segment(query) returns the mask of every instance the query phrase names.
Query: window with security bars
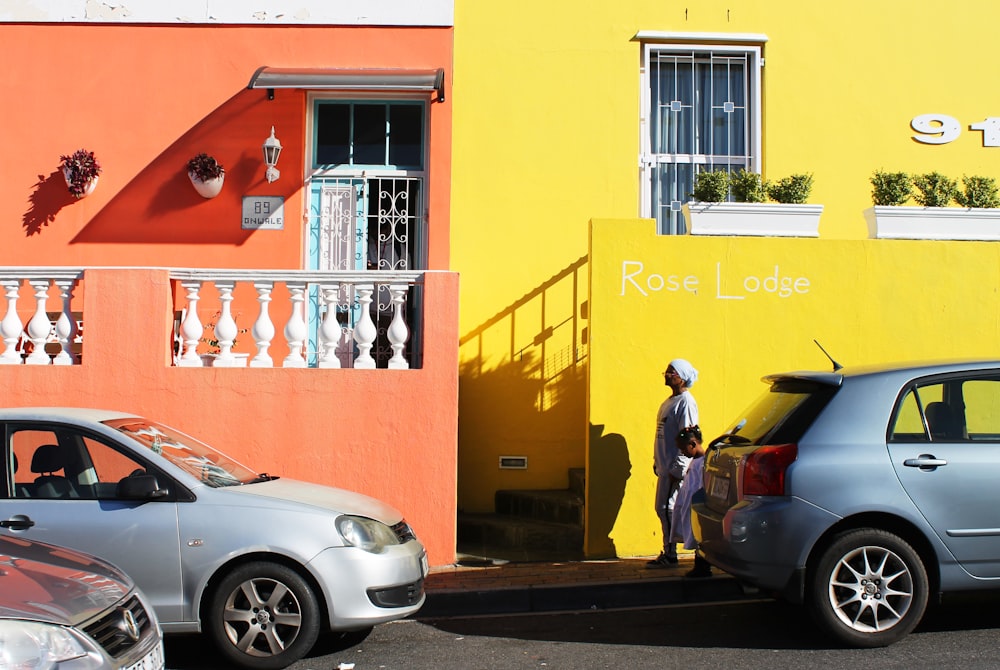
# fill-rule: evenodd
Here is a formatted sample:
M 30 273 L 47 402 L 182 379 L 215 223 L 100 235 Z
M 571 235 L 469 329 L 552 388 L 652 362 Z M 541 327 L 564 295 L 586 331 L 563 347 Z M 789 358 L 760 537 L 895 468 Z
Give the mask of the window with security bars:
M 426 267 L 427 223 L 426 165 L 427 141 L 427 106 L 424 100 L 406 99 L 356 100 L 317 98 L 313 101 L 308 249 L 309 267 L 321 270 L 390 271 L 420 270 Z M 388 285 L 380 284 L 368 308 L 378 334 L 371 353 L 380 368 L 385 366 L 393 354 L 387 335 L 394 313 L 393 297 Z M 346 334 L 337 349 L 342 366 L 350 366 L 356 352 L 349 335 L 362 313 L 352 286 L 341 285 L 337 319 Z M 420 287 L 410 286 L 403 305 L 406 323 L 412 327 L 405 355 L 411 367 L 418 367 L 421 335 L 419 317 Z M 306 308 L 311 329 L 310 350 L 322 355 L 318 333 L 324 309 L 319 292 L 313 291 Z
M 643 140 L 644 216 L 655 217 L 660 234 L 683 234 L 686 230 L 681 208 L 692 196 L 695 175 L 700 171 L 745 169 L 759 171 L 760 121 L 760 48 L 692 47 L 646 46 L 644 79 L 648 101 L 645 112 Z

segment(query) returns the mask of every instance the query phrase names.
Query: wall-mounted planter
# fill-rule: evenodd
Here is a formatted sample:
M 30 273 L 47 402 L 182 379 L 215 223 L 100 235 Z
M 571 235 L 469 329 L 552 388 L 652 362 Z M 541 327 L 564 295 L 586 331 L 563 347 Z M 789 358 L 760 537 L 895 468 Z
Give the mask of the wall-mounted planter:
M 75 197 L 79 199 L 88 196 L 93 193 L 96 187 L 100 176 L 96 176 L 83 184 L 79 193 L 73 192 L 73 181 L 69 168 L 64 168 L 62 170 L 67 186 Z
M 224 182 L 224 174 L 220 174 L 218 177 L 204 181 L 197 178 L 193 172 L 189 172 L 188 175 L 192 184 L 197 192 L 204 198 L 213 198 L 220 193 Z
M 766 203 L 744 203 L 722 202 L 718 203 L 688 202 L 682 208 L 687 224 L 688 232 L 693 235 L 766 236 L 795 237 L 818 237 L 819 218 L 823 210 L 823 205 Z
M 969 209 L 954 207 L 876 206 L 865 210 L 864 214 L 869 228 L 870 237 L 884 239 L 978 240 L 993 241 L 1000 240 L 1000 209 Z

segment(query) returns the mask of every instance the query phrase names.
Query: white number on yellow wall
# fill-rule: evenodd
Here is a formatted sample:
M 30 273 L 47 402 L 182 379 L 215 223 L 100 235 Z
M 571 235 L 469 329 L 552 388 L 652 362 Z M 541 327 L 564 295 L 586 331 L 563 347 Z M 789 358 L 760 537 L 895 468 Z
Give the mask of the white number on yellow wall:
M 919 143 L 939 145 L 950 143 L 958 138 L 961 132 L 961 123 L 954 117 L 943 114 L 922 114 L 913 118 L 910 123 L 911 127 L 917 134 L 912 137 Z M 1000 117 L 989 117 L 982 121 L 968 126 L 972 130 L 982 132 L 983 138 L 982 142 L 984 147 L 995 147 L 1000 146 Z

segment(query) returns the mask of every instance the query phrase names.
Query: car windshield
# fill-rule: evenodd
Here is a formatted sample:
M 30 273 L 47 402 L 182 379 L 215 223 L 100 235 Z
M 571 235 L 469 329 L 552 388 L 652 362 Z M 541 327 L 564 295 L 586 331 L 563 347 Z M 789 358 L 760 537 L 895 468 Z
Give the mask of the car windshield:
M 245 466 L 198 440 L 167 426 L 143 419 L 119 419 L 104 422 L 109 426 L 138 442 L 211 487 L 237 486 L 271 478 L 264 475 L 259 475 Z
M 779 380 L 733 422 L 722 439 L 731 444 L 763 444 L 770 441 L 779 442 L 793 442 L 799 439 L 807 426 L 836 392 L 837 388 L 824 384 L 801 380 Z

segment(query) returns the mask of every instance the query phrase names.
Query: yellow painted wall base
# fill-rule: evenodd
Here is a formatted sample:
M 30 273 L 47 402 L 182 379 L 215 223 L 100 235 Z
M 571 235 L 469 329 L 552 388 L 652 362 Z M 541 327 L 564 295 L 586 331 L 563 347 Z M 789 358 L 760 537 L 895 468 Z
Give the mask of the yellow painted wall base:
M 590 264 L 588 497 L 587 555 L 654 555 L 661 547 L 659 524 L 653 510 L 652 445 L 657 407 L 669 393 L 661 374 L 673 357 L 688 358 L 701 373 L 692 391 L 699 404 L 701 423 L 707 440 L 723 432 L 732 418 L 766 388 L 759 380 L 764 374 L 799 369 L 832 369 L 814 338 L 843 366 L 890 361 L 1000 355 L 1000 312 L 997 307 L 1000 278 L 1000 245 L 988 242 L 657 236 L 650 220 L 593 220 L 591 226 Z

